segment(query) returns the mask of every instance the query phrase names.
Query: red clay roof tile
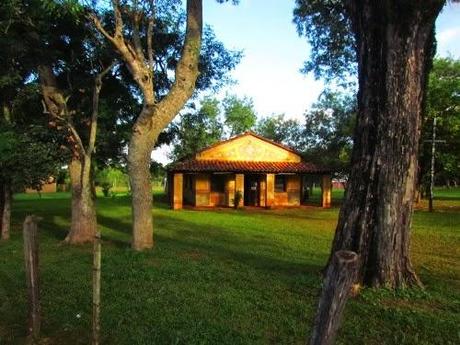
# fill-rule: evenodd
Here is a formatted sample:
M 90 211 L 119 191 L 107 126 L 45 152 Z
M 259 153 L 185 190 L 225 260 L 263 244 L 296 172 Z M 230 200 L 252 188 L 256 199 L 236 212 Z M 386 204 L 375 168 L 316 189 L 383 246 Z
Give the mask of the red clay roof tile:
M 175 172 L 225 172 L 242 173 L 246 172 L 259 173 L 329 173 L 329 170 L 315 165 L 311 163 L 303 162 L 284 162 L 240 161 L 203 160 L 192 159 L 174 163 L 169 169 L 170 171 Z

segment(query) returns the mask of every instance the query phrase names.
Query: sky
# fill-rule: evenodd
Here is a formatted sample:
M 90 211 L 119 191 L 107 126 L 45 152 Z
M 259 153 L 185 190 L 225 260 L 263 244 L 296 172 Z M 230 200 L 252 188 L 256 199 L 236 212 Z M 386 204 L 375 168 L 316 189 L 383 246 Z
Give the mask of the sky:
M 204 0 L 203 7 L 204 22 L 212 26 L 217 37 L 229 49 L 242 50 L 244 55 L 240 63 L 231 74 L 237 83 L 221 91 L 220 96 L 229 93 L 252 98 L 258 117 L 264 117 L 284 113 L 286 117 L 302 120 L 304 112 L 309 109 L 323 89 L 323 82 L 315 80 L 312 75 L 304 75 L 299 72 L 309 55 L 309 47 L 305 38 L 298 36 L 292 14 L 295 2 L 291 0 L 240 0 L 237 6 L 230 1 L 221 5 L 215 0 Z M 444 9 L 436 21 L 437 52 L 438 56 L 452 56 L 460 59 L 460 4 L 449 3 Z M 169 162 L 167 158 L 168 147 L 155 150 L 153 158 L 163 163 Z

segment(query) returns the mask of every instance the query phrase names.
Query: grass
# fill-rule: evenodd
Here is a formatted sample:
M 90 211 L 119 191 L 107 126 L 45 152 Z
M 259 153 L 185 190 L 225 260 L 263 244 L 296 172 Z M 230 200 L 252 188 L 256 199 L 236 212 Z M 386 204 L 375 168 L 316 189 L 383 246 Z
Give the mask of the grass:
M 232 209 L 201 211 L 188 210 L 172 211 L 162 201 L 162 194 L 155 194 L 155 250 L 137 253 L 129 249 L 131 217 L 129 197 L 98 198 L 98 218 L 103 235 L 102 288 L 102 336 L 104 344 L 303 344 L 310 331 L 321 283 L 320 272 L 327 259 L 338 212 L 337 207 L 328 210 L 312 207 L 298 209 L 241 211 Z M 350 300 L 337 344 L 460 344 L 460 251 L 460 189 L 439 192 L 440 198 L 435 203 L 436 213 L 427 213 L 425 202 L 418 206 L 413 221 L 412 252 L 414 265 L 427 288 L 395 291 L 366 289 L 357 297 Z M 0 344 L 20 344 L 24 342 L 26 314 L 27 310 L 20 225 L 26 214 L 34 213 L 43 217 L 40 227 L 42 326 L 42 344 L 88 344 L 91 324 L 91 246 L 72 247 L 61 243 L 69 225 L 70 201 L 67 193 L 50 195 L 17 195 L 14 204 L 12 240 L 0 244 Z

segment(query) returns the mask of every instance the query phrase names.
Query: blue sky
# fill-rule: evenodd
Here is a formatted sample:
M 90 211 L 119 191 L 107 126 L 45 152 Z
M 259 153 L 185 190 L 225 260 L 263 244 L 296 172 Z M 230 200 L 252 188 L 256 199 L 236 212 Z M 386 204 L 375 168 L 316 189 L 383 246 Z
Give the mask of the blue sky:
M 298 36 L 295 26 L 292 22 L 293 0 L 241 0 L 237 6 L 230 3 L 219 4 L 214 0 L 204 0 L 204 20 L 213 27 L 218 38 L 229 48 L 243 49 L 244 57 L 240 64 L 233 73 L 233 77 L 239 82 L 228 90 L 239 95 L 246 95 L 253 98 L 259 116 L 267 116 L 273 113 L 285 113 L 288 117 L 301 118 L 306 109 L 310 107 L 322 90 L 323 85 L 320 81 L 315 81 L 312 75 L 302 75 L 299 71 L 309 54 L 309 47 L 304 38 Z M 449 50 L 455 57 L 460 57 L 460 4 L 451 4 L 446 7 L 437 20 L 438 55 L 445 56 Z
M 259 117 L 283 113 L 290 118 L 303 119 L 303 114 L 317 98 L 323 87 L 322 81 L 315 81 L 312 75 L 302 75 L 299 71 L 309 54 L 309 48 L 305 38 L 299 37 L 292 22 L 293 0 L 241 0 L 237 6 L 230 3 L 219 4 L 214 0 L 204 0 L 203 9 L 204 22 L 212 26 L 219 40 L 223 42 L 227 48 L 243 50 L 244 56 L 241 62 L 232 73 L 233 78 L 237 81 L 236 85 L 229 87 L 221 92 L 222 97 L 225 92 L 234 93 L 240 96 L 247 96 L 253 99 L 256 111 Z M 452 4 L 446 6 L 438 18 L 437 24 L 438 56 L 444 56 L 449 54 L 460 59 L 460 4 Z M 163 148 L 155 154 L 154 158 L 164 162 L 167 149 Z

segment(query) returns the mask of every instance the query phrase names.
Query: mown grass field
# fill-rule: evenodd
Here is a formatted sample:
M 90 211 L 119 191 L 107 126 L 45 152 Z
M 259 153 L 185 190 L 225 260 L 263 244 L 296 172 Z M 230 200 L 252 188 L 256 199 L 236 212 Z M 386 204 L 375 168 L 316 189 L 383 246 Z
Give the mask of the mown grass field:
M 310 331 L 321 283 L 320 271 L 326 262 L 338 214 L 338 207 L 327 210 L 313 207 L 281 210 L 245 210 L 171 211 L 160 194 L 155 194 L 155 250 L 139 253 L 129 250 L 130 232 L 130 200 L 125 196 L 97 199 L 98 218 L 103 235 L 102 288 L 102 336 L 104 344 L 303 344 Z M 412 254 L 416 269 L 425 285 L 425 289 L 393 291 L 367 289 L 349 302 L 337 344 L 460 344 L 460 189 L 448 191 L 439 191 L 435 214 L 428 213 L 424 203 L 418 207 L 413 220 Z M 40 259 L 43 318 L 42 328 L 43 344 L 88 344 L 91 330 L 91 246 L 70 247 L 61 243 L 70 224 L 69 194 L 61 193 L 53 195 L 17 195 L 14 204 L 12 240 L 0 244 L 0 344 L 23 344 L 27 311 L 22 247 L 21 224 L 26 214 L 34 213 L 44 218 L 40 225 Z

